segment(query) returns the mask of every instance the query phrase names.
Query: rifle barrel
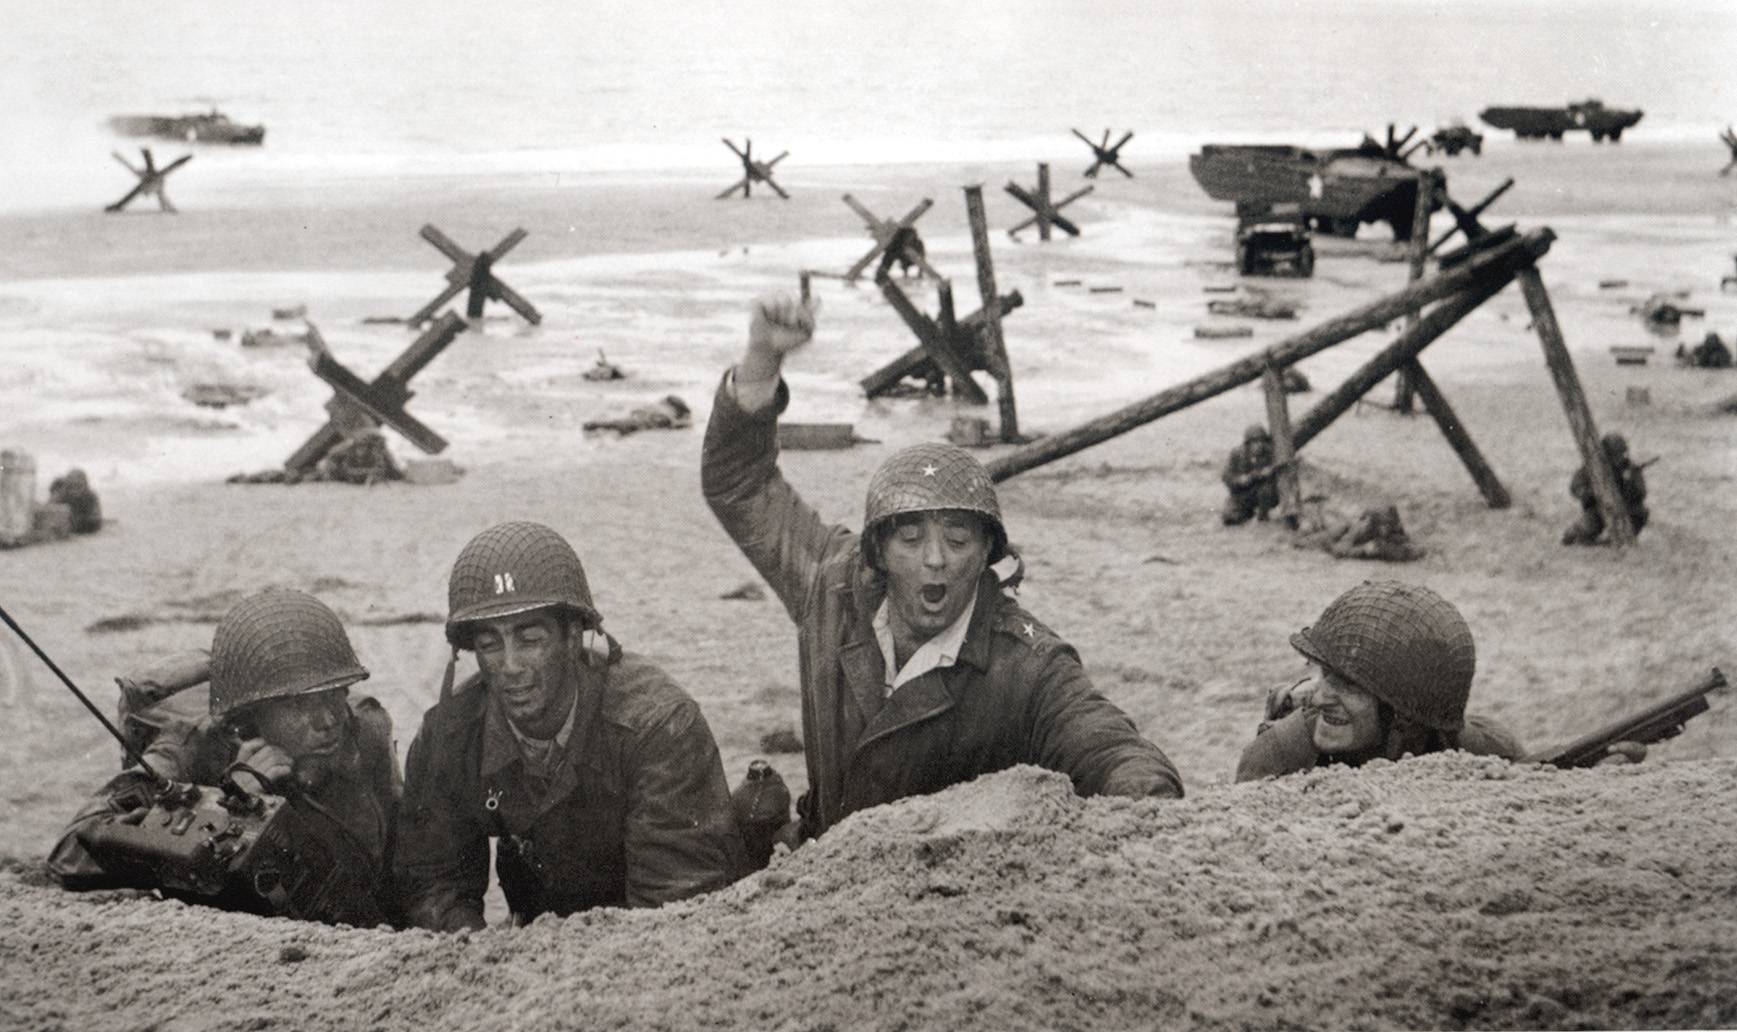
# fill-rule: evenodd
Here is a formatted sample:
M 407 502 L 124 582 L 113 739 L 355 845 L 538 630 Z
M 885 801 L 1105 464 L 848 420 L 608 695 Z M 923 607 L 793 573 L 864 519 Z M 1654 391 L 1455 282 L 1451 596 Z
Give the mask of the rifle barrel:
M 17 623 L 4 608 L 0 606 L 0 618 L 72 692 L 100 723 L 121 745 L 130 763 L 137 765 L 158 785 L 167 785 L 169 780 L 154 770 L 139 752 L 130 745 L 123 734 L 112 723 Z
M 1660 701 L 1635 714 L 1624 717 L 1566 745 L 1530 755 L 1523 762 L 1545 763 L 1560 767 L 1590 766 L 1603 758 L 1610 744 L 1620 741 L 1637 740 L 1645 744 L 1673 736 L 1674 732 L 1656 733 L 1662 719 L 1671 716 L 1677 716 L 1676 727 L 1709 708 L 1704 696 L 1728 684 L 1721 671 L 1715 666 L 1706 677 L 1690 689 Z M 1649 730 L 1655 731 L 1651 737 L 1644 737 Z

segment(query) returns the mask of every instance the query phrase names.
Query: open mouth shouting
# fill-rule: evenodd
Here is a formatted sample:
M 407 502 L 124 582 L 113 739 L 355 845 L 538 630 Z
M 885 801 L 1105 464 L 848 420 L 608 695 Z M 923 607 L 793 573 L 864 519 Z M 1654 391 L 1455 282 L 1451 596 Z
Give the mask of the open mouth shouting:
M 931 583 L 923 586 L 920 590 L 920 595 L 926 606 L 938 608 L 943 604 L 947 594 L 947 585 L 943 583 Z

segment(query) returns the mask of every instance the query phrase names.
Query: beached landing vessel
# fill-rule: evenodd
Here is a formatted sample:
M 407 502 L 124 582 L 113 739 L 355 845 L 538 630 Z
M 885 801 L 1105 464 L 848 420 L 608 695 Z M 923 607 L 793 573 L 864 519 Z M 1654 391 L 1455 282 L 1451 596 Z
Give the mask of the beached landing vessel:
M 1390 127 L 1386 146 L 1367 136 L 1359 147 L 1318 151 L 1291 145 L 1207 144 L 1188 160 L 1191 174 L 1212 198 L 1235 202 L 1239 218 L 1244 224 L 1293 217 L 1320 232 L 1345 237 L 1354 236 L 1361 224 L 1382 221 L 1389 223 L 1397 240 L 1410 240 L 1415 214 L 1419 173 L 1404 160 L 1410 151 L 1400 152 L 1411 132 L 1396 140 Z
M 215 108 L 208 113 L 173 116 L 147 115 L 118 115 L 110 118 L 109 125 L 118 134 L 135 137 L 147 137 L 192 142 L 262 145 L 265 130 L 262 125 L 244 125 L 235 122 Z

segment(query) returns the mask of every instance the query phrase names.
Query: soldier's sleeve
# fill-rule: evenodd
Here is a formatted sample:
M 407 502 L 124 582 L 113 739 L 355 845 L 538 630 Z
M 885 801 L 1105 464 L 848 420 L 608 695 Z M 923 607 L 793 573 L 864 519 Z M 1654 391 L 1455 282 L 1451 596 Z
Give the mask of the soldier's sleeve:
M 489 853 L 487 830 L 468 818 L 451 798 L 450 765 L 440 763 L 439 743 L 428 719 L 412 744 L 406 761 L 404 798 L 400 808 L 392 866 L 394 882 L 409 925 L 436 931 L 485 928 L 483 897 L 487 889 Z
M 1220 478 L 1229 490 L 1238 490 L 1237 481 L 1241 472 L 1241 449 L 1235 449 L 1229 455 Z
M 1647 493 L 1643 470 L 1637 465 L 1630 468 L 1622 493 L 1626 504 L 1636 506 L 1644 503 Z
M 1274 722 L 1264 725 L 1255 738 L 1244 750 L 1239 760 L 1235 775 L 1236 782 L 1279 776 L 1315 767 L 1320 755 L 1314 745 L 1307 712 L 1299 709 Z
M 687 698 L 638 734 L 628 756 L 624 852 L 627 874 L 626 894 L 629 906 L 654 906 L 724 887 L 746 872 L 745 855 L 734 818 L 720 755 L 710 730 L 697 704 Z
M 826 560 L 853 545 L 856 536 L 847 528 L 828 524 L 797 493 L 778 469 L 777 418 L 788 402 L 788 388 L 780 381 L 775 401 L 762 413 L 746 413 L 735 400 L 728 373 L 718 389 L 706 433 L 702 457 L 702 487 L 705 498 L 723 527 L 781 600 L 792 619 L 800 624 L 809 591 Z
M 1002 633 L 1011 633 L 1028 652 L 1022 664 L 1038 681 L 1031 695 L 1034 712 L 1030 714 L 1033 750 L 1040 766 L 1067 774 L 1080 795 L 1154 796 L 1181 797 L 1184 791 L 1175 767 L 1156 745 L 1139 734 L 1130 717 L 1094 689 L 1074 650 L 1037 622 L 1018 614 L 1002 621 Z
M 113 778 L 81 807 L 49 854 L 46 863 L 47 870 L 67 887 L 78 889 L 103 887 L 115 883 L 85 848 L 78 836 L 81 831 L 100 822 L 117 818 L 134 810 L 147 809 L 152 805 L 153 797 L 150 780 L 139 768 L 132 768 Z

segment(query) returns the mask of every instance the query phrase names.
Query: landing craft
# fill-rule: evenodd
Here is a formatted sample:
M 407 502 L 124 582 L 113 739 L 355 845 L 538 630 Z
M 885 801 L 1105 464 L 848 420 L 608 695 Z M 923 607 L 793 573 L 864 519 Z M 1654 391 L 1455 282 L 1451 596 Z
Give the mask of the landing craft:
M 1513 130 L 1518 139 L 1562 139 L 1565 132 L 1580 130 L 1589 131 L 1594 142 L 1602 142 L 1607 138 L 1612 142 L 1620 142 L 1623 130 L 1639 122 L 1644 111 L 1608 108 L 1597 98 L 1554 108 L 1524 107 L 1491 107 L 1480 113 L 1480 119 L 1495 128 Z
M 262 125 L 241 125 L 214 108 L 209 113 L 174 116 L 144 115 L 120 115 L 109 118 L 110 129 L 122 135 L 192 142 L 262 145 L 265 130 Z
M 1190 173 L 1212 198 L 1236 202 L 1238 218 L 1244 225 L 1290 217 L 1322 233 L 1351 238 L 1362 224 L 1383 221 L 1390 225 L 1396 240 L 1410 240 L 1415 214 L 1419 174 L 1406 160 L 1423 142 L 1404 147 L 1417 131 L 1415 127 L 1397 139 L 1390 124 L 1385 145 L 1366 135 L 1358 147 L 1318 151 L 1290 145 L 1207 144 L 1189 160 Z

